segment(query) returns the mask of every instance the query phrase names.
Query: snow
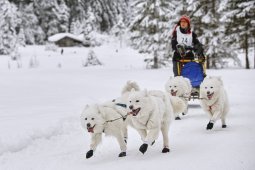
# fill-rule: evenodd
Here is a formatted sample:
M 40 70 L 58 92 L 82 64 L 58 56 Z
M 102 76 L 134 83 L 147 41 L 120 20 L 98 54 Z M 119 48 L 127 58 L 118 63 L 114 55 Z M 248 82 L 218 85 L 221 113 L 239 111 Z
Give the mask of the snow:
M 69 33 L 60 33 L 53 35 L 48 38 L 48 39 L 50 42 L 54 42 L 59 41 L 59 40 L 64 38 L 67 37 L 78 41 L 83 42 L 84 36 L 83 38 L 83 34 L 77 35 L 76 35 Z
M 201 169 L 216 170 L 253 170 L 255 165 L 254 155 L 255 151 L 254 101 L 255 92 L 253 88 L 255 83 L 255 71 L 242 69 L 208 70 L 206 74 L 221 76 L 230 99 L 230 112 L 227 118 L 227 129 L 222 129 L 219 120 L 215 125 L 214 129 L 210 131 L 205 130 L 208 118 L 201 108 L 198 101 L 189 101 L 189 113 L 179 121 L 174 121 L 169 131 L 171 148 L 171 153 L 161 154 L 162 144 L 161 135 L 154 145 L 143 155 L 138 150 L 142 143 L 138 134 L 134 129 L 130 128 L 129 133 L 127 156 L 123 158 L 118 157 L 120 150 L 114 137 L 104 137 L 102 143 L 96 151 L 94 157 L 88 159 L 84 158 L 89 149 L 90 135 L 80 126 L 80 114 L 86 104 L 99 103 L 118 97 L 124 84 L 129 80 L 134 80 L 143 88 L 164 90 L 164 85 L 169 76 L 173 76 L 171 68 L 152 70 L 146 70 L 142 55 L 125 46 L 120 49 L 116 42 L 93 49 L 104 66 L 82 67 L 82 59 L 86 58 L 90 48 L 65 48 L 62 56 L 59 48 L 57 52 L 45 51 L 43 46 L 30 46 L 20 49 L 21 55 L 22 68 L 16 68 L 15 62 L 9 60 L 8 56 L 0 56 L 0 135 L 0 170 L 27 170 L 31 169 L 42 170 L 78 170 L 91 169 L 95 170 L 104 169 L 137 169 L 141 170 L 168 169 L 179 170 L 183 169 L 196 170 Z M 40 65 L 36 68 L 29 68 L 29 59 L 35 55 Z M 9 61 L 11 68 L 7 67 Z M 60 62 L 61 68 L 57 67 Z

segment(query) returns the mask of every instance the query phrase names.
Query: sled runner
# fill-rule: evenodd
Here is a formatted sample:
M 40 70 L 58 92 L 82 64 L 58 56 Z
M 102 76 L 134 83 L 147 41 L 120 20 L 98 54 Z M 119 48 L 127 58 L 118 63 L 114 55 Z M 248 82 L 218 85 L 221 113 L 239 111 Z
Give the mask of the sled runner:
M 206 58 L 203 56 L 201 56 L 194 51 L 196 50 L 192 47 L 188 47 L 184 45 L 178 44 L 177 47 L 177 49 L 180 55 L 181 55 L 181 59 L 177 61 L 178 76 L 182 76 L 188 78 L 190 81 L 192 86 L 192 90 L 190 98 L 195 99 L 199 99 L 199 89 L 200 85 L 204 79 L 204 78 L 206 75 Z M 186 55 L 188 52 L 192 52 L 194 57 L 190 58 L 192 57 L 187 58 Z

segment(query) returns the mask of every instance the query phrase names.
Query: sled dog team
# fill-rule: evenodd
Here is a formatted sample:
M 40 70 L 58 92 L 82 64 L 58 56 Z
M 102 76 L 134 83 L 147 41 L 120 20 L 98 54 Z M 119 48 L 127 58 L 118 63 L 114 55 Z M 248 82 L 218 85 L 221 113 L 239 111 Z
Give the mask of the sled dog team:
M 188 106 L 188 99 L 191 93 L 192 88 L 189 79 L 178 76 L 176 77 L 170 77 L 170 78 L 165 85 L 165 91 L 155 90 L 140 90 L 140 88 L 136 82 L 128 81 L 123 88 L 120 97 L 108 102 L 97 104 L 87 105 L 81 115 L 81 124 L 91 135 L 90 150 L 86 153 L 86 158 L 92 157 L 99 143 L 101 142 L 103 133 L 116 137 L 121 151 L 118 157 L 122 157 L 126 156 L 128 134 L 127 130 L 127 126 L 130 126 L 137 130 L 142 140 L 142 144 L 139 149 L 140 152 L 144 154 L 147 150 L 149 146 L 153 145 L 158 138 L 160 133 L 162 133 L 163 139 L 162 153 L 166 153 L 170 151 L 168 132 L 172 121 L 176 117 L 178 117 L 180 113 L 186 114 Z M 222 128 L 226 128 L 226 115 L 229 109 L 227 95 L 224 89 L 222 81 L 219 77 L 206 77 L 200 86 L 200 100 L 202 109 L 209 115 L 210 119 L 206 129 L 208 130 L 213 128 L 215 122 L 220 118 L 222 123 Z

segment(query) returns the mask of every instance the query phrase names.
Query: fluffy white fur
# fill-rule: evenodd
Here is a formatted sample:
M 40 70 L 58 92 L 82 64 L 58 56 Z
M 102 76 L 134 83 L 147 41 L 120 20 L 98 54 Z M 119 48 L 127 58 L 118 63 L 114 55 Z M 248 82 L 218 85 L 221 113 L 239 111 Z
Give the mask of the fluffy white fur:
M 143 153 L 145 153 L 149 144 L 153 144 L 153 143 L 158 137 L 161 130 L 163 137 L 163 148 L 162 152 L 169 152 L 169 139 L 168 135 L 169 129 L 170 124 L 173 117 L 173 109 L 170 100 L 169 96 L 167 94 L 160 91 L 155 91 L 147 92 L 147 90 L 142 91 L 138 91 L 132 90 L 130 94 L 129 94 L 127 106 L 131 115 L 132 123 L 134 127 L 139 133 L 144 143 L 141 146 L 139 150 Z
M 222 81 L 220 77 L 206 77 L 200 86 L 200 98 L 202 98 L 201 102 L 201 106 L 205 112 L 209 114 L 210 119 L 209 123 L 207 125 L 206 129 L 212 129 L 215 122 L 219 119 L 221 119 L 223 129 L 224 128 L 226 127 L 226 116 L 229 110 L 229 104 L 227 94 L 223 86 L 223 85 Z
M 165 85 L 165 89 L 168 94 L 170 94 L 170 96 L 176 96 L 181 98 L 185 104 L 184 110 L 180 110 L 179 114 L 180 113 L 186 114 L 188 110 L 188 101 L 191 93 L 192 87 L 189 79 L 185 78 L 181 76 L 178 76 L 174 77 L 170 77 L 166 83 Z M 178 115 L 175 116 L 178 117 Z
M 107 103 L 108 104 L 96 105 L 97 104 L 91 105 L 87 105 L 81 115 L 81 123 L 82 127 L 88 131 L 91 135 L 91 140 L 90 149 L 87 153 L 86 158 L 90 158 L 92 156 L 98 145 L 102 140 L 102 134 L 104 133 L 107 135 L 115 136 L 119 144 L 121 151 L 121 152 L 118 157 L 126 156 L 126 145 L 125 138 L 126 128 L 123 118 L 122 120 L 123 115 L 120 113 L 113 107 Z M 111 122 L 107 122 L 111 120 L 115 120 Z
M 148 98 L 153 98 L 157 101 L 158 100 L 160 104 L 161 102 L 162 107 L 158 106 L 152 106 L 152 108 L 156 107 L 159 110 L 161 110 L 160 113 L 155 113 L 154 118 L 150 117 L 151 118 L 147 117 L 149 119 L 153 119 L 158 118 L 163 122 L 157 121 L 157 122 L 152 129 L 155 127 L 159 131 L 161 130 L 163 134 L 164 140 L 164 148 L 165 148 L 164 152 L 167 152 L 168 146 L 169 148 L 168 136 L 168 132 L 170 124 L 171 121 L 174 116 L 173 115 L 173 111 L 174 113 L 178 112 L 179 113 L 185 109 L 185 104 L 179 97 L 171 96 L 170 96 L 164 92 L 156 90 L 146 92 L 150 97 Z M 135 93 L 139 94 L 144 92 L 140 91 L 140 89 L 136 82 L 130 81 L 128 81 L 123 88 L 121 97 L 118 98 L 114 100 L 115 106 L 115 108 L 124 114 L 128 112 L 130 112 L 129 107 L 130 101 L 130 97 L 135 95 Z M 144 126 L 143 130 L 139 127 L 139 123 L 137 123 L 136 118 L 135 118 L 131 115 L 130 114 L 125 122 L 126 124 L 130 125 L 136 129 L 137 129 L 141 136 L 142 140 L 146 143 L 150 143 L 154 141 L 154 137 L 156 139 L 158 134 L 154 135 L 153 139 L 149 139 L 150 134 L 146 140 L 145 133 L 149 132 L 151 128 L 150 127 L 152 122 L 151 120 L 147 127 Z M 156 114 L 161 114 L 162 110 L 163 110 L 163 117 L 155 117 Z M 153 102 L 148 102 L 148 105 L 153 105 Z M 125 106 L 127 107 L 123 107 L 123 103 Z M 153 120 L 154 123 L 156 121 L 154 120 Z M 125 136 L 127 137 L 127 133 Z

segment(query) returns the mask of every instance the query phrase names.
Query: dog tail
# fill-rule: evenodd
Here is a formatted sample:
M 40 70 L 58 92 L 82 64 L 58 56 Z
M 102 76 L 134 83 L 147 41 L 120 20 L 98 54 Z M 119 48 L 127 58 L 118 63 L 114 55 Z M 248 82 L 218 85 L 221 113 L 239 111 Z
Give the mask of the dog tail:
M 139 91 L 140 89 L 140 88 L 136 82 L 134 81 L 127 81 L 127 82 L 123 88 L 121 94 L 123 94 L 127 92 L 130 92 L 133 88 L 135 91 Z

